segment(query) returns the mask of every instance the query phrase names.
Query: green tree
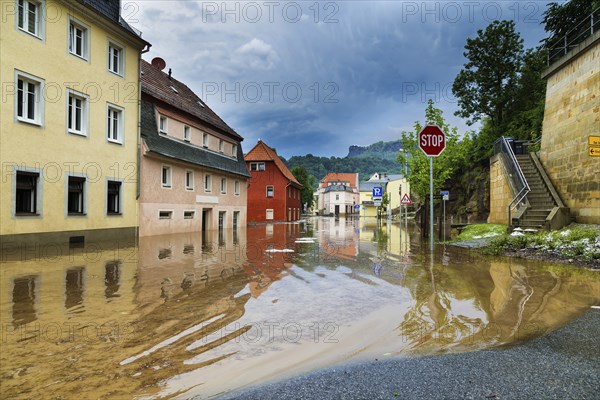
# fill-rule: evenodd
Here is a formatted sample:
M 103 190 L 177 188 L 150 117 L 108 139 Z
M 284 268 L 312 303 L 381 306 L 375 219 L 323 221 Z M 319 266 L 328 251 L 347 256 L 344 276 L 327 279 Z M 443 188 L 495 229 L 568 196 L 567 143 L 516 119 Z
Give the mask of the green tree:
M 568 31 L 576 27 L 580 22 L 594 11 L 600 7 L 600 0 L 572 0 L 565 2 L 551 2 L 544 13 L 543 23 L 545 24 L 545 30 L 549 33 L 549 37 L 543 40 L 546 46 L 551 46 L 563 38 Z
M 468 60 L 453 82 L 452 90 L 458 101 L 459 110 L 454 114 L 467 119 L 467 123 L 471 124 L 488 116 L 494 128 L 502 128 L 510 110 L 523 56 L 523 40 L 515 30 L 515 25 L 513 21 L 494 21 L 484 30 L 478 30 L 477 37 L 467 39 L 464 55 Z
M 301 194 L 301 201 L 303 206 L 306 205 L 307 209 L 311 208 L 313 204 L 313 194 L 314 190 L 315 180 L 314 176 L 309 174 L 304 167 L 300 166 L 294 166 L 291 171 L 294 176 L 303 187 Z
M 398 162 L 409 166 L 410 173 L 407 178 L 411 186 L 411 191 L 421 202 L 429 195 L 429 160 L 418 146 L 418 135 L 425 125 L 437 125 L 446 133 L 446 147 L 443 153 L 433 159 L 434 193 L 438 193 L 452 176 L 455 172 L 467 167 L 473 161 L 471 156 L 473 143 L 472 136 L 468 133 L 461 141 L 456 127 L 450 127 L 444 119 L 442 110 L 434 107 L 433 101 L 429 100 L 425 113 L 425 124 L 418 121 L 414 122 L 414 130 L 410 132 L 402 131 L 402 142 L 405 147 L 398 155 Z

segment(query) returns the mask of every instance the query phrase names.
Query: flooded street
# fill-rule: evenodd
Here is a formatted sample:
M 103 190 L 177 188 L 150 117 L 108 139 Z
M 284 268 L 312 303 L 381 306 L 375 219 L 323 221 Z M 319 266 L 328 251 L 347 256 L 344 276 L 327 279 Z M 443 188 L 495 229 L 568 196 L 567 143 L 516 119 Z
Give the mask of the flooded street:
M 208 234 L 141 237 L 138 243 L 93 243 L 81 248 L 33 245 L 3 252 L 0 284 L 2 343 L 0 373 L 2 398 L 79 398 L 84 390 L 88 398 L 164 398 L 195 395 L 210 397 L 242 387 L 346 362 L 452 352 L 465 352 L 502 346 L 544 335 L 573 320 L 600 302 L 600 274 L 589 270 L 518 259 L 484 257 L 468 250 L 439 246 L 432 257 L 411 224 L 406 231 L 397 224 L 378 226 L 354 219 L 314 218 L 300 223 L 250 226 L 246 229 L 217 231 Z

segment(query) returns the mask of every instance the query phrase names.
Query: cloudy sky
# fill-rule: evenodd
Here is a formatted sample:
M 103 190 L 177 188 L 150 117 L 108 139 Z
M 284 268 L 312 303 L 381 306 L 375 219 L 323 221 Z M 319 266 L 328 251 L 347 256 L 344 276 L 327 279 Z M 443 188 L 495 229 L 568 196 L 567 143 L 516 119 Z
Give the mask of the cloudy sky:
M 152 43 L 151 51 L 143 56 L 149 62 L 155 57 L 164 57 L 174 77 L 186 83 L 244 138 L 243 147 L 247 152 L 260 138 L 285 157 L 310 153 L 325 156 L 345 156 L 350 145 L 367 145 L 378 141 L 398 139 L 402 130 L 410 130 L 415 120 L 422 120 L 427 100 L 431 98 L 444 111 L 445 117 L 462 131 L 470 129 L 463 120 L 453 115 L 457 105 L 450 89 L 454 78 L 465 62 L 463 51 L 467 39 L 496 19 L 513 19 L 528 48 L 536 46 L 545 35 L 541 22 L 546 1 L 352 1 L 251 1 L 239 2 L 175 0 L 162 1 L 150 0 L 131 2 L 123 0 L 123 17 L 142 32 L 145 39 Z

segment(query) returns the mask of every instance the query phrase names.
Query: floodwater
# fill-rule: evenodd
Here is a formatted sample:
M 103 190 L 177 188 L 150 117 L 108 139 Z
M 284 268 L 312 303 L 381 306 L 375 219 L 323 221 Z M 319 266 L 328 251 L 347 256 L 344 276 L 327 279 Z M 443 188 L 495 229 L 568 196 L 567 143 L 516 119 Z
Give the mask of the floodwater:
M 600 302 L 600 273 L 588 270 L 525 260 L 483 257 L 467 250 L 438 246 L 432 257 L 413 226 L 406 230 L 395 224 L 379 226 L 353 219 L 313 218 L 301 223 L 260 225 L 232 231 L 139 238 L 139 243 L 93 243 L 76 249 L 34 244 L 2 253 L 0 292 L 1 349 L 0 354 L 0 398 L 166 398 L 198 395 L 205 399 L 239 388 L 345 362 L 470 351 L 509 345 L 543 335 L 573 320 Z

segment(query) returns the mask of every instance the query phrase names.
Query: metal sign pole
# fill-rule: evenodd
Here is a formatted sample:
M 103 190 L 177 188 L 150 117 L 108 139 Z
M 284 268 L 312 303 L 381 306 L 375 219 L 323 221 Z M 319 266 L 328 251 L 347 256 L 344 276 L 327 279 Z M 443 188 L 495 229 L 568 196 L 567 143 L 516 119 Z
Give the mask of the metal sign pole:
M 446 223 L 446 218 L 445 205 L 446 201 L 444 197 L 443 202 L 443 240 L 445 243 L 445 239 Z
M 430 163 L 430 230 L 429 234 L 430 240 L 430 251 L 433 252 L 434 248 L 434 224 L 433 220 L 434 216 L 433 197 L 433 157 L 431 156 L 429 157 Z

